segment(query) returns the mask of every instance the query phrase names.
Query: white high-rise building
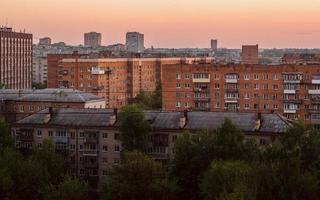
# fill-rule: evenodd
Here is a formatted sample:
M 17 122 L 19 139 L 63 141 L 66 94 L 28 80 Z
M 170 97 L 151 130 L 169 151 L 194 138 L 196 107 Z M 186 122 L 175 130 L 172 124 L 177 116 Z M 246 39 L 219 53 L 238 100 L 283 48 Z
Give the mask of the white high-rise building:
M 139 53 L 144 51 L 144 34 L 142 34 L 138 32 L 127 32 L 126 35 L 126 47 L 129 52 L 134 52 Z

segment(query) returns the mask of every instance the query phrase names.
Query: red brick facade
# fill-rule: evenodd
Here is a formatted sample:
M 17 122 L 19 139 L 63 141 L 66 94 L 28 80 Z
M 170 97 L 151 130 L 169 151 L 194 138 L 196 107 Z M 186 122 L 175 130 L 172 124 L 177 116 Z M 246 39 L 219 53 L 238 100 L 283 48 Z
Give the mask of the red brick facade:
M 296 65 L 281 65 L 273 66 L 267 65 L 263 66 L 257 65 L 205 65 L 201 64 L 185 65 L 167 65 L 162 68 L 163 110 L 195 110 L 218 111 L 245 112 L 259 112 L 268 113 L 273 112 L 282 114 L 290 119 L 301 119 L 311 123 L 320 123 L 320 65 L 310 65 L 306 66 Z
M 244 64 L 258 64 L 259 62 L 258 49 L 258 45 L 243 45 L 242 48 L 241 59 L 241 63 Z

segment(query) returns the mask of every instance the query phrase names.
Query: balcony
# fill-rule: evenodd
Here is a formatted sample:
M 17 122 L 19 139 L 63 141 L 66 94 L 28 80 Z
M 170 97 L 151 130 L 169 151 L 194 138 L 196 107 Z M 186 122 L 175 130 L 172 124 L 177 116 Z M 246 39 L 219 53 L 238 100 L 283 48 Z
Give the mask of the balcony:
M 195 107 L 194 106 L 193 111 L 210 111 L 210 107 Z
M 19 135 L 15 138 L 17 138 L 17 140 L 23 141 L 27 141 L 25 142 L 29 141 L 33 141 L 34 140 L 33 135 Z
M 59 73 L 61 75 L 68 75 L 68 70 L 60 70 Z
M 309 109 L 308 111 L 309 113 L 320 114 L 320 108 L 319 110 L 315 109 Z
M 87 137 L 84 139 L 84 143 L 98 143 L 98 139 L 95 137 Z
M 284 103 L 300 104 L 302 104 L 303 100 L 299 99 L 286 99 L 285 98 Z
M 319 80 L 317 79 L 313 79 L 312 82 L 312 84 L 320 84 L 320 78 Z
M 308 94 L 313 95 L 319 95 L 320 94 L 320 90 L 318 89 L 310 89 L 309 91 L 308 89 Z
M 92 157 L 98 156 L 98 150 L 84 150 L 83 152 L 83 156 L 94 156 Z
M 88 161 L 84 161 L 83 164 L 84 167 L 87 168 L 98 168 L 98 162 L 97 161 L 93 162 L 89 160 Z
M 210 101 L 210 97 L 194 97 L 194 101 Z
M 202 87 L 200 88 L 194 88 L 194 91 L 197 92 L 208 92 L 211 90 L 207 87 Z
M 239 91 L 239 89 L 237 88 L 227 88 L 226 87 L 225 92 L 230 93 L 238 93 Z
M 238 79 L 236 78 L 226 78 L 225 81 L 227 83 L 238 83 Z
M 192 82 L 193 81 L 195 83 L 210 83 L 210 75 L 209 78 L 193 78 Z
M 296 90 L 292 89 L 285 89 L 284 92 L 284 94 L 296 94 Z
M 92 87 L 92 90 L 103 90 L 104 88 L 104 86 L 96 86 Z
M 295 114 L 296 113 L 296 109 L 284 109 L 283 113 L 284 112 L 286 114 Z
M 105 70 L 98 67 L 92 67 L 91 70 L 91 74 L 98 75 L 105 74 L 106 71 Z

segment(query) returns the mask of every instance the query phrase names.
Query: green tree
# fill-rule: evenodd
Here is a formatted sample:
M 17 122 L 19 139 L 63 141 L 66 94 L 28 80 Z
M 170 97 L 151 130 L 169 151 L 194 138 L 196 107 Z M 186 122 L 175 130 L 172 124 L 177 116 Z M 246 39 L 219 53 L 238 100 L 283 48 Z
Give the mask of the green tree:
M 0 118 L 0 152 L 6 148 L 9 147 L 9 148 L 13 148 L 14 146 L 14 142 L 11 136 L 9 131 L 9 127 L 8 125 L 3 118 Z
M 134 104 L 123 107 L 121 110 L 119 117 L 120 126 L 121 138 L 123 149 L 128 151 L 137 150 L 144 151 L 146 147 L 147 143 L 148 134 L 151 129 L 149 122 L 145 119 L 145 115 L 142 111 L 141 107 L 135 104 Z
M 88 198 L 88 184 L 82 181 L 77 178 L 72 178 L 71 176 L 67 175 L 66 175 L 63 179 L 57 186 L 51 185 L 48 190 L 44 195 L 44 200 L 87 200 Z
M 151 92 L 146 91 L 142 90 L 138 93 L 134 100 L 134 103 L 137 104 L 141 105 L 143 108 L 148 110 L 151 109 L 161 109 L 162 107 L 162 91 L 161 84 L 157 84 L 155 91 Z
M 105 188 L 105 193 L 106 199 L 119 200 L 130 200 L 151 199 L 162 199 L 162 196 L 165 195 L 161 190 L 163 187 L 163 178 L 164 174 L 161 165 L 148 156 L 141 152 L 137 151 L 131 152 L 126 152 L 123 157 L 122 161 L 120 165 L 114 166 L 110 174 L 109 181 Z
M 204 199 L 213 200 L 225 200 L 230 199 L 237 200 L 246 200 L 255 199 L 255 189 L 254 184 L 254 179 L 250 176 L 253 169 L 246 162 L 242 161 L 213 161 L 209 168 L 205 173 L 201 181 L 200 186 L 201 190 L 204 195 Z

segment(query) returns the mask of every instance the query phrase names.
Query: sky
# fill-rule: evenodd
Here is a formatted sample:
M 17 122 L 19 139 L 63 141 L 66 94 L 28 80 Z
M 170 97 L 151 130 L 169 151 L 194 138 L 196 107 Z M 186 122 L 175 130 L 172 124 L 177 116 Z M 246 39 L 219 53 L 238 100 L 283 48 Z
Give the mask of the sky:
M 102 44 L 106 45 L 125 42 L 125 32 L 130 31 L 137 31 L 145 34 L 145 46 L 149 48 L 152 44 L 155 48 L 165 47 L 172 48 L 195 47 L 204 48 L 210 46 L 210 39 L 218 39 L 218 47 L 239 48 L 244 44 L 258 44 L 262 48 L 320 48 L 320 0 L 0 0 L 0 25 L 10 25 L 17 31 L 25 29 L 33 34 L 35 43 L 42 37 L 51 37 L 54 42 L 63 41 L 71 45 L 83 44 L 83 33 L 93 31 L 102 33 Z

